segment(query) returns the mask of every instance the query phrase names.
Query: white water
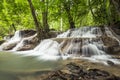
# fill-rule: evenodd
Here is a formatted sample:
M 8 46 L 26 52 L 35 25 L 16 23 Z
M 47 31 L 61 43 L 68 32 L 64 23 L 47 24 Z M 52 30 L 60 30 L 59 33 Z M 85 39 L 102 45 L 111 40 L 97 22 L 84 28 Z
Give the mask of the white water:
M 37 59 L 48 60 L 56 60 L 60 58 L 60 57 L 59 53 L 60 55 L 59 50 L 59 44 L 55 41 L 48 39 L 42 41 L 41 42 L 38 46 L 37 45 L 35 49 L 26 51 L 20 51 L 16 53 L 21 54 L 25 56 L 36 56 L 39 58 Z
M 34 35 L 29 37 L 23 38 L 21 40 L 12 50 L 13 51 L 17 51 L 17 50 L 25 45 L 24 41 L 26 40 L 30 40 L 37 36 L 37 34 Z
M 101 36 L 102 34 L 101 30 L 99 29 L 101 28 L 95 27 L 80 27 L 79 29 L 69 30 L 68 31 L 63 33 L 63 34 L 58 35 L 57 38 L 62 38 L 73 37 L 71 38 L 75 37 L 76 39 L 76 37 L 89 38 L 94 38 L 98 36 Z
M 20 31 L 16 31 L 13 37 L 9 39 L 6 39 L 6 42 L 1 45 L 0 47 L 0 51 L 2 51 L 4 47 L 5 47 L 11 44 L 18 42 L 22 39 Z
M 68 37 L 69 33 L 70 35 L 70 30 L 67 31 L 63 33 L 58 35 L 57 38 L 61 38 Z
M 20 31 L 16 31 L 14 36 L 6 41 L 10 42 L 8 43 L 13 43 L 21 40 L 22 39 Z
M 89 45 L 84 45 L 82 48 L 82 55 L 85 56 L 100 55 L 105 55 L 105 51 L 104 53 L 103 51 L 98 49 L 96 45 L 92 44 L 87 44 Z
M 38 59 L 43 60 L 56 60 L 61 59 L 74 58 L 87 59 L 91 61 L 97 62 L 101 62 L 107 64 L 106 61 L 108 61 L 108 60 L 118 64 L 120 62 L 114 59 L 112 59 L 110 55 L 106 55 L 106 47 L 101 39 L 97 39 L 97 37 L 102 36 L 102 32 L 100 28 L 96 27 L 83 27 L 79 29 L 69 30 L 68 31 L 63 33 L 63 34 L 58 35 L 57 38 L 65 38 L 69 37 L 74 39 L 70 41 L 69 40 L 68 44 L 66 44 L 64 50 L 61 50 L 62 45 L 65 44 L 65 41 L 63 41 L 63 42 L 59 44 L 59 43 L 50 39 L 48 39 L 41 41 L 41 43 L 32 50 L 24 51 L 18 51 L 16 52 L 16 50 L 20 47 L 24 46 L 24 40 L 32 39 L 35 35 L 30 37 L 24 38 L 21 39 L 20 35 L 17 35 L 20 33 L 16 32 L 14 36 L 9 40 L 7 41 L 10 43 L 17 41 L 21 41 L 19 42 L 21 43 L 17 44 L 18 45 L 11 50 L 13 51 L 18 54 L 22 54 L 24 56 L 36 56 Z M 111 32 L 107 29 L 109 28 L 105 28 L 105 29 L 107 36 L 113 37 L 111 36 L 113 36 Z M 75 38 L 83 38 L 83 40 L 78 40 L 78 42 L 74 41 Z M 84 38 L 88 38 L 86 39 L 84 41 Z M 114 38 L 118 41 L 115 37 L 112 38 Z M 82 52 L 81 53 L 81 54 L 78 53 Z M 4 44 L 6 45 L 5 42 Z
M 67 49 L 66 49 L 63 51 L 61 51 L 63 55 L 64 53 L 65 55 L 68 54 L 71 56 L 68 56 L 73 58 L 73 56 L 77 58 L 87 59 L 91 61 L 105 63 L 103 64 L 108 64 L 105 62 L 110 61 L 114 62 L 112 63 L 120 64 L 120 62 L 118 60 L 114 59 L 111 59 L 113 58 L 109 55 L 107 55 L 105 51 L 106 51 L 106 47 L 105 47 L 103 42 L 100 38 L 100 40 L 95 40 L 97 41 L 92 40 L 92 38 L 96 38 L 97 37 L 102 36 L 102 32 L 100 28 L 96 27 L 92 28 L 93 27 L 83 27 L 83 28 L 71 30 L 72 31 L 68 30 L 68 31 L 63 33 L 63 34 L 58 35 L 57 38 L 65 38 L 69 37 L 76 38 L 76 37 L 83 38 L 90 38 L 86 40 L 83 40 L 82 43 L 82 56 L 75 56 L 76 52 L 80 52 L 80 49 L 79 49 L 81 45 L 81 43 L 80 42 L 75 44 L 76 43 L 71 42 L 70 44 L 70 42 L 67 44 L 65 45 L 68 46 Z M 105 31 L 108 37 L 114 38 L 115 40 L 119 42 L 120 45 L 120 41 L 115 37 L 114 36 L 111 31 L 110 31 L 108 27 L 105 27 Z M 62 45 L 66 42 L 64 41 L 60 44 Z

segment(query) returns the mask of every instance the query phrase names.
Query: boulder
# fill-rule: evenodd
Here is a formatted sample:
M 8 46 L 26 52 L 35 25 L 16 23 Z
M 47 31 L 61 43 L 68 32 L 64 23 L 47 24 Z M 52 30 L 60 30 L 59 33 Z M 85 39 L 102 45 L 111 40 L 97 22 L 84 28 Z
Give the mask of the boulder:
M 33 49 L 39 44 L 38 39 L 39 38 L 35 37 L 33 38 L 24 40 L 24 45 L 18 48 L 17 51 L 22 51 L 29 50 Z
M 66 65 L 64 69 L 63 67 L 63 70 L 57 70 L 57 71 L 50 72 L 48 76 L 42 80 L 120 80 L 120 77 L 118 77 L 106 71 L 98 69 L 90 69 L 84 68 L 82 65 L 78 65 L 74 63 L 70 63 Z M 67 74 L 66 71 L 63 71 L 66 70 L 67 70 Z
M 0 45 L 6 41 L 4 40 L 0 40 Z
M 34 46 L 32 45 L 26 45 L 22 47 L 17 50 L 17 51 L 21 51 L 30 50 L 34 48 Z
M 37 33 L 36 32 L 35 30 L 21 30 L 20 33 L 22 37 L 29 37 Z
M 17 44 L 19 42 L 14 42 L 16 43 L 12 43 L 3 47 L 3 50 L 10 50 L 14 48 Z
M 115 65 L 114 62 L 113 62 L 109 60 L 108 59 L 107 64 L 111 66 Z

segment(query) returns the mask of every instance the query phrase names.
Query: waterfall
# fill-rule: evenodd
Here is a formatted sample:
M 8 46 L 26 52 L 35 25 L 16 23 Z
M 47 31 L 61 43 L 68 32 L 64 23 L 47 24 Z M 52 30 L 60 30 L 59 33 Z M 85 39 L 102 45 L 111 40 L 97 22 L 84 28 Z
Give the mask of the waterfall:
M 53 55 L 58 55 L 59 54 L 58 47 L 59 49 L 59 44 L 55 41 L 49 39 L 45 40 L 44 40 L 33 50 L 39 52 L 40 54 Z
M 111 61 L 115 63 L 119 63 L 120 64 L 118 60 L 114 59 L 112 59 L 112 57 L 106 53 L 107 51 L 106 45 L 104 45 L 104 41 L 102 41 L 103 32 L 102 32 L 101 28 L 97 27 L 82 27 L 78 29 L 68 30 L 68 31 L 63 33 L 63 34 L 58 35 L 57 38 L 68 38 L 68 40 L 61 41 L 63 42 L 60 45 L 60 51 L 64 56 L 68 56 L 69 54 L 69 57 L 74 58 L 72 57 L 88 59 L 91 61 L 97 62 L 101 62 L 105 64 L 108 64 L 105 62 L 110 61 Z M 111 29 L 110 31 L 108 27 L 103 28 L 105 29 L 105 33 L 108 35 L 105 37 L 110 37 L 114 39 L 119 43 L 120 43 L 120 41 L 112 34 Z
M 63 33 L 58 35 L 57 38 L 63 38 L 68 37 L 69 33 L 70 35 L 70 30 L 67 31 Z
M 14 43 L 18 42 L 22 39 L 20 31 L 16 31 L 13 37 L 9 39 L 6 39 L 6 42 L 1 45 L 0 46 L 0 51 L 2 51 L 4 47 L 8 46 Z
M 25 45 L 25 41 L 28 40 L 30 40 L 37 36 L 37 34 L 34 35 L 29 37 L 22 38 L 20 42 L 11 50 L 13 51 L 17 51 L 17 50 Z
M 61 42 L 58 43 L 57 41 L 50 39 L 46 39 L 41 41 L 34 49 L 25 51 L 17 51 L 19 48 L 24 46 L 25 45 L 24 41 L 28 40 L 32 40 L 37 34 L 34 35 L 30 37 L 22 38 L 20 35 L 20 31 L 15 32 L 15 35 L 10 39 L 5 42 L 2 46 L 4 45 L 5 46 L 15 42 L 20 42 L 10 51 L 13 51 L 18 54 L 22 54 L 24 56 L 36 56 L 38 59 L 43 60 L 56 60 L 60 59 L 75 58 L 86 59 L 97 62 L 101 62 L 106 64 L 107 60 L 111 61 L 115 63 L 119 63 L 119 61 L 112 59 L 112 57 L 106 53 L 107 51 L 107 46 L 106 46 L 102 37 L 104 33 L 101 29 L 100 27 L 81 27 L 78 29 L 71 29 L 57 36 L 56 39 L 62 39 Z M 104 28 L 106 35 L 106 37 L 110 37 L 114 39 L 120 43 L 118 39 L 115 37 L 114 36 L 111 31 L 108 27 L 106 27 Z M 1 51 L 3 49 L 0 47 Z
M 16 53 L 20 54 L 23 54 L 25 56 L 36 56 L 40 59 L 45 60 L 55 60 L 59 58 L 60 58 L 59 47 L 59 43 L 50 39 L 46 39 L 42 41 L 41 41 L 39 45 L 38 43 L 38 47 L 37 45 L 33 50 L 23 51 L 19 51 Z
M 63 41 L 60 45 L 61 53 L 67 55 L 65 54 L 72 55 L 70 54 L 75 55 L 75 53 L 77 57 L 78 55 L 81 56 L 85 56 L 100 55 L 105 55 L 105 49 L 106 49 L 102 41 L 100 40 L 102 39 L 98 40 L 94 39 L 90 38 L 92 39 L 86 38 L 88 39 L 78 38 L 73 38 L 75 39 Z
M 65 38 L 70 37 L 75 38 L 73 37 L 77 38 L 75 37 L 89 38 L 94 38 L 98 36 L 101 36 L 102 34 L 102 32 L 100 28 L 96 27 L 81 27 L 78 29 L 69 30 L 65 32 L 64 33 L 57 36 L 57 38 Z
M 21 36 L 21 32 L 20 31 L 16 31 L 14 36 L 6 41 L 8 41 L 8 43 L 12 43 L 15 42 L 20 41 L 22 37 Z

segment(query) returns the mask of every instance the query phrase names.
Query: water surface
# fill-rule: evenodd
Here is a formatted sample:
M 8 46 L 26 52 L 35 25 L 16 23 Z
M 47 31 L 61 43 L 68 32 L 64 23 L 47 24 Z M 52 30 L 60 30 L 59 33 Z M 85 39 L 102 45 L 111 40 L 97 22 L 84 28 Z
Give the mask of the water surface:
M 41 72 L 45 71 L 54 70 L 59 66 L 60 66 L 60 61 L 50 61 L 38 60 L 36 57 L 38 56 L 28 56 L 24 57 L 21 55 L 13 54 L 9 52 L 0 52 L 0 80 L 16 80 L 16 75 L 21 74 L 26 74 L 35 72 L 39 71 L 43 71 Z

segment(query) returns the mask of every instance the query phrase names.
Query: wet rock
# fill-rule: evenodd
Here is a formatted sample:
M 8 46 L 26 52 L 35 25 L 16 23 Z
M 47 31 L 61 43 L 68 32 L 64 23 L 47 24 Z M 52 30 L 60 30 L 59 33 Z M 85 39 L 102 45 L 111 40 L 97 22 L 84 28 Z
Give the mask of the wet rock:
M 46 79 L 43 80 L 66 80 L 66 79 L 60 76 L 58 72 L 60 71 L 58 71 L 56 72 L 51 73 Z M 63 75 L 62 73 L 61 75 Z
M 120 78 L 106 71 L 98 69 L 87 69 L 82 67 L 84 66 L 80 65 L 76 65 L 75 63 L 70 63 L 66 65 L 65 68 L 65 69 L 69 71 L 66 71 L 71 73 L 65 73 L 65 72 L 60 70 L 52 72 L 51 72 L 49 76 L 42 80 L 120 80 Z
M 95 79 L 102 77 L 104 78 L 105 77 L 111 76 L 110 75 L 108 72 L 97 69 L 89 69 L 88 72 L 89 77 L 92 78 L 97 78 Z
M 39 43 L 38 44 L 38 39 L 39 38 L 35 37 L 30 39 L 24 40 L 23 44 L 24 42 L 24 45 L 23 46 L 18 48 L 17 51 L 22 51 L 34 49 Z
M 112 58 L 115 59 L 120 59 L 120 55 L 112 55 Z
M 114 30 L 114 32 L 118 35 L 120 35 L 120 22 L 117 22 L 112 25 L 111 26 L 112 30 Z
M 6 35 L 4 38 L 5 42 L 6 41 L 13 37 L 15 35 L 11 34 L 10 35 Z
M 21 51 L 30 50 L 34 48 L 33 45 L 26 45 L 22 47 L 17 50 L 17 51 Z
M 113 38 L 106 36 L 102 36 L 101 38 L 105 45 L 106 46 L 110 47 L 111 45 L 111 47 L 119 45 L 118 42 L 119 41 L 117 41 Z
M 120 35 L 120 29 L 118 28 L 113 28 L 114 32 L 118 35 Z
M 21 30 L 20 33 L 22 37 L 29 37 L 37 33 L 36 32 L 35 30 Z
M 14 43 L 12 43 L 3 47 L 3 50 L 10 50 L 14 48 L 17 44 L 18 42 Z
M 108 60 L 107 63 L 107 64 L 111 66 L 115 65 L 113 62 Z
M 50 39 L 51 38 L 58 37 L 56 36 L 60 33 L 57 31 L 50 31 L 48 35 Z
M 84 73 L 83 68 L 84 67 L 80 67 L 73 63 L 69 63 L 71 64 L 67 64 L 66 66 L 70 72 L 77 74 L 79 73 L 80 74 Z
M 4 40 L 0 40 L 0 45 L 6 41 Z

